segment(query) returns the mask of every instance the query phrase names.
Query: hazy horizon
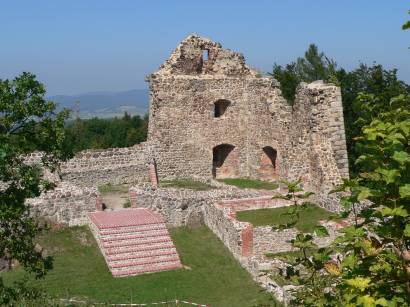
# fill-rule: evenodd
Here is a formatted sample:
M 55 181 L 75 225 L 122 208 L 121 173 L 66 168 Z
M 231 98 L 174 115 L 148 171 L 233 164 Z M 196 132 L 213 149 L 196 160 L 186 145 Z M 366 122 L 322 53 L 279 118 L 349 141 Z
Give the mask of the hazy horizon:
M 47 86 L 47 96 L 64 95 L 78 95 L 91 92 L 116 92 L 148 88 L 144 80 L 145 76 L 157 70 L 179 43 L 190 33 L 195 33 L 221 43 L 224 47 L 243 53 L 249 66 L 257 68 L 264 72 L 270 71 L 275 62 L 283 65 L 302 55 L 310 43 L 314 43 L 340 66 L 348 70 L 355 68 L 361 62 L 368 64 L 381 63 L 388 69 L 397 68 L 399 77 L 410 84 L 410 32 L 401 31 L 401 26 L 408 18 L 409 2 L 404 0 L 389 1 L 373 0 L 335 2 L 322 0 L 312 1 L 299 0 L 281 1 L 208 1 L 204 2 L 188 1 L 120 1 L 63 1 L 41 0 L 31 2 L 16 0 L 3 2 L 0 14 L 0 24 L 3 30 L 2 43 L 0 50 L 0 78 L 12 78 L 24 71 L 31 71 Z

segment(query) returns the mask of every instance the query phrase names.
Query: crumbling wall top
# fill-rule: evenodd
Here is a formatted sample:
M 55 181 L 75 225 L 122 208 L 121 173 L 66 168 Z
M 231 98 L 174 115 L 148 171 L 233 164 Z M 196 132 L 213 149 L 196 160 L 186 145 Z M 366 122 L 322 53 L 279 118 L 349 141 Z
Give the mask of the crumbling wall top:
M 240 53 L 235 52 L 228 49 L 223 49 L 221 44 L 214 42 L 207 38 L 204 38 L 194 34 L 191 34 L 179 44 L 171 55 L 154 75 L 189 75 L 187 76 L 212 75 L 241 76 L 252 76 L 257 77 L 260 73 L 248 67 L 245 63 L 244 56 Z

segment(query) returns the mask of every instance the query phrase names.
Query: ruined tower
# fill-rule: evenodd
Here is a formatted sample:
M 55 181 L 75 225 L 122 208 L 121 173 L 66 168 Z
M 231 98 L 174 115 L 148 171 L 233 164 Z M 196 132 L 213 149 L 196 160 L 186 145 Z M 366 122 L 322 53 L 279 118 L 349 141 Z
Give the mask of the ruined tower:
M 154 73 L 146 77 L 150 87 L 150 100 L 148 142 L 155 145 L 155 156 L 160 178 L 181 178 L 185 177 L 218 178 L 248 177 L 268 180 L 302 177 L 307 186 L 322 193 L 348 175 L 347 158 L 340 89 L 334 85 L 317 82 L 310 84 L 301 84 L 298 89 L 295 103 L 293 109 L 282 96 L 279 82 L 271 77 L 263 76 L 255 70 L 248 67 L 242 54 L 223 48 L 220 44 L 196 35 L 190 35 L 180 43 L 169 59 Z

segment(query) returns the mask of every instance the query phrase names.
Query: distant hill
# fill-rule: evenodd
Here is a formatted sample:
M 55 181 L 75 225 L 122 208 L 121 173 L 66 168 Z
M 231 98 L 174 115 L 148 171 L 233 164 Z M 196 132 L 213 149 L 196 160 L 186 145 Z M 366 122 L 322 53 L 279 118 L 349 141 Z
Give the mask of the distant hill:
M 72 115 L 75 116 L 76 104 L 78 101 L 79 109 L 79 114 L 81 118 L 87 118 L 96 117 L 105 118 L 118 116 L 122 116 L 125 111 L 132 115 L 138 114 L 143 115 L 148 112 L 149 98 L 149 92 L 145 88 L 121 92 L 95 92 L 76 95 L 59 95 L 48 97 L 48 99 L 57 103 L 59 109 L 66 108 L 72 109 L 73 111 Z

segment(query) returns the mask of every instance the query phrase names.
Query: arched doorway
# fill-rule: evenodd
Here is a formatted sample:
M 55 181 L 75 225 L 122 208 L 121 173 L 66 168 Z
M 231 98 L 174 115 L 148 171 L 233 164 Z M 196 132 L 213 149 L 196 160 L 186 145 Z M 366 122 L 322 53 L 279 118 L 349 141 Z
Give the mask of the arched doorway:
M 229 178 L 238 177 L 238 156 L 235 150 L 235 146 L 228 144 L 221 144 L 213 148 L 213 166 L 212 171 L 213 177 L 217 179 Z
M 275 180 L 277 177 L 277 151 L 273 148 L 270 146 L 266 146 L 262 148 L 262 152 L 260 158 L 260 166 L 258 172 L 260 179 L 265 180 L 270 180 L 268 181 Z

